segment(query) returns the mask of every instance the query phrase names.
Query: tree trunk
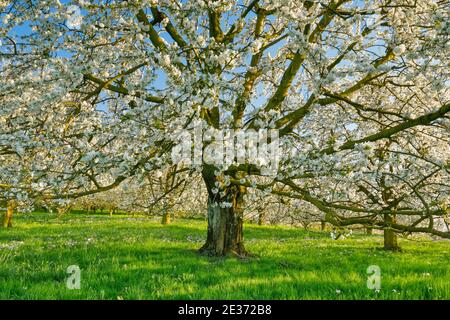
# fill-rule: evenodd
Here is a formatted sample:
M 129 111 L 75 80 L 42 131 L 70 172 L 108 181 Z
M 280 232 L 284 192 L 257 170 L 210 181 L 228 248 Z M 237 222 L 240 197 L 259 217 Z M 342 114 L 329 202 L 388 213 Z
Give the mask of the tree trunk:
M 260 212 L 258 216 L 258 225 L 260 226 L 264 224 L 264 214 L 265 216 L 264 212 Z
M 7 210 L 5 214 L 4 215 L 3 224 L 2 224 L 4 228 L 11 228 L 12 226 L 12 218 L 14 210 L 15 205 L 14 201 L 11 200 L 7 202 Z
M 326 223 L 325 221 L 321 221 L 321 231 L 325 231 Z
M 109 216 L 112 217 L 113 215 L 113 211 L 114 211 L 111 207 L 109 210 Z
M 384 231 L 384 248 L 385 250 L 389 250 L 396 251 L 400 249 L 398 245 L 397 238 L 397 234 L 391 229 L 390 225 L 395 222 L 395 215 L 386 214 L 384 215 L 385 225 L 386 225 Z
M 373 233 L 373 228 L 371 227 L 367 227 L 366 230 L 366 234 L 368 235 L 372 235 Z
M 170 211 L 166 209 L 165 208 L 165 212 L 163 214 L 162 219 L 162 223 L 163 225 L 167 225 L 171 223 Z
M 163 225 L 167 225 L 171 223 L 171 208 L 172 208 L 170 199 L 167 199 L 167 198 L 163 200 L 163 210 L 162 221 L 161 221 Z
M 215 178 L 212 169 L 203 173 L 203 177 L 205 181 L 208 191 L 208 200 L 207 207 L 208 223 L 207 240 L 200 250 L 200 252 L 213 256 L 219 256 L 234 255 L 242 257 L 248 254 L 245 249 L 243 241 L 243 196 L 245 192 L 245 188 L 240 186 L 230 186 L 223 190 L 226 194 L 221 196 L 219 193 L 213 193 L 212 190 L 215 186 Z M 231 203 L 231 207 L 223 207 L 223 203 Z

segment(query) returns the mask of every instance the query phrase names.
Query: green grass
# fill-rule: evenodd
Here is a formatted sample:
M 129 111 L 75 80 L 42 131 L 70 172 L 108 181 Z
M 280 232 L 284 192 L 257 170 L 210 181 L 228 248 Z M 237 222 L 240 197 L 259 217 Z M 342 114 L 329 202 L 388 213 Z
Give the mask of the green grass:
M 206 222 L 197 220 L 175 220 L 171 226 L 160 226 L 159 219 L 76 215 L 69 215 L 59 219 L 47 214 L 36 213 L 31 215 L 20 215 L 15 217 L 13 230 L 0 229 L 0 299 L 450 299 L 450 243 L 446 241 L 416 241 L 401 239 L 402 253 L 394 253 L 381 250 L 382 240 L 379 236 L 354 235 L 344 240 L 332 240 L 326 232 L 303 231 L 297 228 L 245 225 L 246 248 L 257 256 L 244 260 L 233 258 L 223 259 L 201 256 L 196 251 L 203 243 L 206 231 Z M 366 270 L 369 265 L 378 265 L 381 269 L 381 290 L 377 292 L 366 288 L 367 275 Z M 71 265 L 78 265 L 81 270 L 81 290 L 70 290 L 66 288 L 67 268 Z

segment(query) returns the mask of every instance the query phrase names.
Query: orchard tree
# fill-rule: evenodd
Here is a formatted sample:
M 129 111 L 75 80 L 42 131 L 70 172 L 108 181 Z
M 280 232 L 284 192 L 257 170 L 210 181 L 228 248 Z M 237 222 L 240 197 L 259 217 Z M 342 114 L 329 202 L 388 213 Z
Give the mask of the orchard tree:
M 158 214 L 162 213 L 161 223 L 165 225 L 171 223 L 171 219 L 174 215 L 174 210 L 176 206 L 181 204 L 185 199 L 184 194 L 187 188 L 193 187 L 188 180 L 194 181 L 188 175 L 182 174 L 187 168 L 178 170 L 177 165 L 169 166 L 165 171 L 157 170 L 149 173 L 143 180 L 135 181 L 135 184 L 130 193 L 128 191 L 130 205 L 139 211 L 145 211 L 151 214 L 158 212 Z
M 28 195 L 33 192 L 31 182 L 31 178 L 27 169 L 29 164 L 27 157 L 24 155 L 24 151 L 21 146 L 20 132 L 13 141 L 10 138 L 10 133 L 15 131 L 12 127 L 13 120 L 9 118 L 9 114 L 4 113 L 0 110 L 0 199 L 1 207 L 5 207 L 5 212 L 2 218 L 0 227 L 9 228 L 13 226 L 12 222 L 14 211 L 19 208 L 23 210 L 29 208 L 31 203 Z
M 182 132 L 194 132 L 199 124 L 217 131 L 275 129 L 279 135 L 278 171 L 268 175 L 261 165 L 265 160 L 217 162 L 204 157 L 189 168 L 202 175 L 208 195 L 208 230 L 203 252 L 214 255 L 246 255 L 242 227 L 245 194 L 249 188 L 296 199 L 313 205 L 324 213 L 327 221 L 339 227 L 360 224 L 395 233 L 424 232 L 448 238 L 450 233 L 435 228 L 434 222 L 449 213 L 449 147 L 448 47 L 449 21 L 447 4 L 442 1 L 406 0 L 355 1 L 339 0 L 312 1 L 282 0 L 196 0 L 86 1 L 3 1 L 1 5 L 1 94 L 2 114 L 8 114 L 22 130 L 3 133 L 11 142 L 19 135 L 23 136 L 18 145 L 31 160 L 27 169 L 35 183 L 40 184 L 43 197 L 55 199 L 74 198 L 112 189 L 130 177 L 141 180 L 152 170 L 165 170 L 174 164 L 171 156 Z M 204 151 L 217 141 L 209 135 L 201 147 Z M 385 247 L 397 248 L 388 235 Z M 231 144 L 244 145 L 237 135 Z

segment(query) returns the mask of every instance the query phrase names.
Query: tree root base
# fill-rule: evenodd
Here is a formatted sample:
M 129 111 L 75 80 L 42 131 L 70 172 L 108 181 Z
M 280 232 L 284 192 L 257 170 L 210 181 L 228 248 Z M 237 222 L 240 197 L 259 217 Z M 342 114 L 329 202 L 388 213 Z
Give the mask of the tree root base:
M 198 252 L 202 255 L 210 257 L 233 257 L 241 259 L 246 259 L 252 257 L 254 257 L 254 255 L 247 251 L 242 247 L 241 247 L 237 249 L 231 249 L 221 252 L 217 252 L 217 251 L 214 247 L 204 245 L 204 246 L 200 248 Z
M 397 252 L 402 252 L 402 248 L 400 247 L 384 247 L 382 248 L 384 251 Z

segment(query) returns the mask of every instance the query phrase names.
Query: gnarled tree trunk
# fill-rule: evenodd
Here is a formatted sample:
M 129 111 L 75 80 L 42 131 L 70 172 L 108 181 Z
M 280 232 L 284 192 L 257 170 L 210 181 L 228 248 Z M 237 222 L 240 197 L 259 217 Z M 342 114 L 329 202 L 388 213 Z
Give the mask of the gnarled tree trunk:
M 6 228 L 11 228 L 12 226 L 12 219 L 15 206 L 15 204 L 13 200 L 11 200 L 7 202 L 7 211 L 5 212 L 2 225 Z
M 218 193 L 213 193 L 212 190 L 215 186 L 215 178 L 212 170 L 207 170 L 202 174 L 208 190 L 208 201 L 207 205 L 208 223 L 207 240 L 200 250 L 203 253 L 214 256 L 221 256 L 230 255 L 245 256 L 248 254 L 244 247 L 243 238 L 243 198 L 245 191 L 245 187 L 235 186 L 230 186 L 223 190 L 225 196 Z M 222 203 L 231 203 L 231 207 L 224 207 Z
M 386 225 L 384 229 L 384 249 L 396 251 L 400 249 L 398 245 L 397 236 L 397 234 L 391 229 L 390 225 L 395 222 L 396 217 L 392 214 L 386 214 L 384 215 L 385 225 Z

